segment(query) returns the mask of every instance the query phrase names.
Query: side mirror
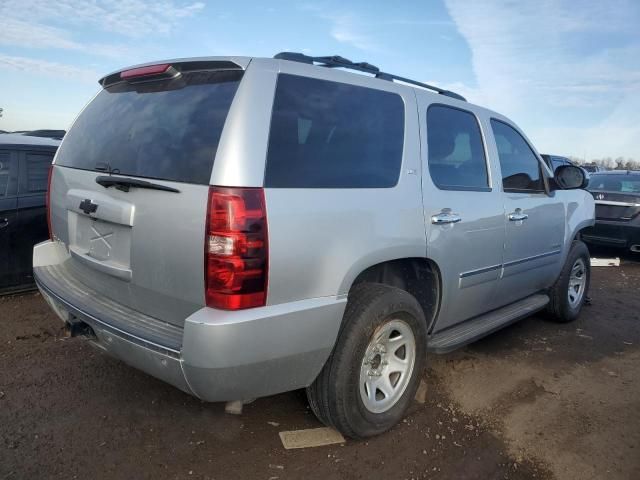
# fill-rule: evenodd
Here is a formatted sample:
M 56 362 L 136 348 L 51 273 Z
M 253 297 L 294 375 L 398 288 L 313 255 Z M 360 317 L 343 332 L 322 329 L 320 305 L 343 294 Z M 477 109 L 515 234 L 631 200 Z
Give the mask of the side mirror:
M 561 189 L 565 190 L 586 188 L 588 183 L 588 179 L 583 169 L 573 165 L 562 165 L 555 169 L 553 180 L 554 179 L 557 189 Z

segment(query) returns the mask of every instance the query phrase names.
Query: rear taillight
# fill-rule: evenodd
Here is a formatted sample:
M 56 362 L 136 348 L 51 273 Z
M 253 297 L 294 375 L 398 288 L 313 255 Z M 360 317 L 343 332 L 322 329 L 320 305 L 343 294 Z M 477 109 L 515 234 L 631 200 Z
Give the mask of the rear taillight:
M 52 241 L 53 235 L 51 221 L 51 208 L 50 197 L 52 180 L 53 172 L 53 165 L 50 165 L 49 167 L 47 184 L 46 199 L 46 204 L 47 222 L 49 237 Z
M 220 309 L 233 310 L 264 306 L 266 301 L 268 265 L 268 243 L 267 224 L 264 192 L 262 188 L 244 188 L 210 187 L 209 193 L 205 245 L 205 294 L 207 306 Z

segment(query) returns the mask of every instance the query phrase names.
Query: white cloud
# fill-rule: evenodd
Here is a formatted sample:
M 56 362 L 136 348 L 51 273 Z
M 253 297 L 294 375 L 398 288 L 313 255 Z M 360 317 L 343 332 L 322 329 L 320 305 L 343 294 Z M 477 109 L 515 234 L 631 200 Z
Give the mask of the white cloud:
M 124 64 L 124 58 L 137 58 L 136 45 L 130 40 L 170 34 L 185 18 L 194 15 L 204 8 L 204 3 L 167 0 L 61 0 L 53 2 L 49 0 L 1 0 L 0 7 L 0 45 L 34 49 L 51 49 L 82 53 L 90 57 L 113 58 Z M 101 76 L 90 69 L 32 58 L 17 56 L 0 55 L 0 68 L 8 69 L 93 82 Z M 111 43 L 100 43 L 83 41 L 85 30 L 92 34 L 102 31 L 117 40 Z M 124 40 L 116 41 L 123 36 Z
M 540 152 L 551 152 L 563 155 L 574 156 L 588 160 L 598 158 L 623 156 L 629 158 L 640 159 L 640 146 L 638 142 L 640 135 L 640 129 L 638 125 L 640 108 L 640 95 L 626 97 L 624 101 L 619 103 L 610 113 L 598 121 L 595 125 L 586 127 L 578 127 L 569 125 L 549 127 L 543 127 L 536 130 L 536 135 L 539 139 L 537 146 Z
M 375 39 L 376 24 L 367 19 L 361 14 L 356 15 L 352 11 L 344 10 L 328 13 L 326 9 L 314 4 L 303 4 L 298 7 L 304 11 L 309 12 L 318 19 L 329 23 L 329 35 L 335 40 L 346 45 L 365 51 L 378 52 L 384 50 L 381 46 Z
M 333 38 L 339 42 L 347 44 L 364 51 L 376 51 L 380 49 L 371 36 L 362 31 L 362 27 L 356 19 L 352 15 L 344 14 L 346 15 L 327 16 L 323 17 L 331 22 L 331 28 L 330 33 Z
M 547 150 L 570 152 L 571 148 L 586 150 L 587 155 L 640 156 L 640 146 L 634 138 L 640 138 L 640 109 L 630 109 L 627 105 L 636 105 L 640 92 L 640 38 L 636 33 L 640 15 L 640 3 L 635 0 L 606 2 L 582 2 L 578 5 L 570 0 L 543 0 L 536 2 L 515 2 L 508 0 L 471 1 L 463 0 L 444 0 L 459 32 L 470 46 L 477 86 L 469 89 L 469 99 L 486 105 L 518 120 L 525 128 L 527 123 L 538 127 L 529 130 L 529 135 Z M 557 128 L 540 127 L 545 117 Z M 579 128 L 569 123 L 571 119 L 587 127 Z
M 376 38 L 376 32 L 386 31 L 391 27 L 399 28 L 410 27 L 417 27 L 448 26 L 453 24 L 448 20 L 429 20 L 398 18 L 383 19 L 379 18 L 373 19 L 362 15 L 345 12 L 333 14 L 326 14 L 320 9 L 307 6 L 307 10 L 314 11 L 319 18 L 330 22 L 330 36 L 337 41 L 364 51 L 379 53 L 388 51 Z
M 2 28 L 0 31 L 0 43 L 6 45 L 15 45 L 23 47 L 34 48 L 45 46 L 49 48 L 78 49 L 81 45 L 71 40 L 69 34 L 65 31 L 58 28 L 42 25 L 35 24 L 18 19 L 5 16 L 2 22 Z
M 88 50 L 92 47 L 97 54 L 110 54 L 109 46 L 91 45 L 85 46 L 72 39 L 70 29 L 87 28 L 132 38 L 140 38 L 148 35 L 167 34 L 173 31 L 184 18 L 193 16 L 206 6 L 201 2 L 176 2 L 172 0 L 62 0 L 54 2 L 47 0 L 4 0 L 0 5 L 0 16 L 3 20 L 0 32 L 0 43 L 39 48 L 56 48 L 76 50 Z
M 0 69 L 7 69 L 11 70 L 55 77 L 69 78 L 82 81 L 95 83 L 100 76 L 96 72 L 89 69 L 83 68 L 52 62 L 24 57 L 4 55 L 0 53 Z
M 28 48 L 49 48 L 85 52 L 100 56 L 116 58 L 129 54 L 130 50 L 126 45 L 116 44 L 85 43 L 73 40 L 71 35 L 68 31 L 54 27 L 11 18 L 5 18 L 0 33 L 0 44 Z

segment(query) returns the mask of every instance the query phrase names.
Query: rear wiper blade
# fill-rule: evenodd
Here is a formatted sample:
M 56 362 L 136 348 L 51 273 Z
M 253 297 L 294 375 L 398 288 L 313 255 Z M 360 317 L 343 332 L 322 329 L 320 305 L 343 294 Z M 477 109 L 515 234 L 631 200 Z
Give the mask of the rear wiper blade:
M 179 193 L 180 191 L 174 188 L 159 184 L 132 178 L 107 176 L 99 176 L 95 178 L 95 182 L 106 188 L 114 186 L 117 189 L 125 192 L 129 191 L 130 187 L 140 188 L 158 190 Z

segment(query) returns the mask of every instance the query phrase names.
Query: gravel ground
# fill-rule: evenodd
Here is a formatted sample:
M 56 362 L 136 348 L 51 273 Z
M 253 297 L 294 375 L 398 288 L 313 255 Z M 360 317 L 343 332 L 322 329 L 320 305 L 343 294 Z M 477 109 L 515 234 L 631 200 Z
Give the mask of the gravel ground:
M 321 426 L 307 408 L 304 392 L 298 391 L 262 399 L 246 406 L 242 416 L 224 415 L 224 405 L 204 403 L 100 353 L 81 339 L 65 339 L 58 319 L 54 317 L 39 294 L 31 293 L 0 299 L 0 478 L 15 479 L 50 478 L 95 478 L 338 479 L 404 478 L 465 479 L 623 479 L 640 478 L 640 263 L 629 258 L 619 267 L 594 268 L 591 292 L 593 302 L 573 324 L 561 325 L 546 322 L 538 314 L 445 357 L 432 355 L 424 378 L 428 386 L 426 403 L 415 403 L 405 421 L 388 433 L 374 439 L 303 450 L 284 450 L 277 432 Z

